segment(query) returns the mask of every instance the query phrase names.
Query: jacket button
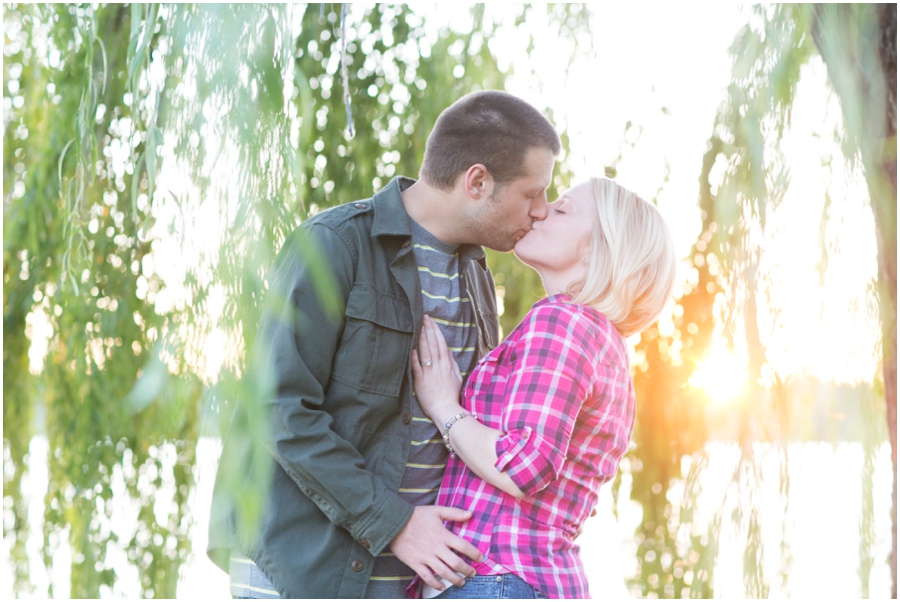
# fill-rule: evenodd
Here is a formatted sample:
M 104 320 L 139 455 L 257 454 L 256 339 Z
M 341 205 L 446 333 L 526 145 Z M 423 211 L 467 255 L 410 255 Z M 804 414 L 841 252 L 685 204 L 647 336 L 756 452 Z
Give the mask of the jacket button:
M 364 549 L 370 549 L 370 543 L 367 539 L 363 538 L 359 542 Z
M 408 425 L 411 421 L 411 417 L 409 413 L 404 413 L 401 418 L 402 421 L 404 425 Z
M 352 560 L 351 566 L 352 570 L 357 571 L 355 572 L 360 572 L 363 570 L 364 566 L 362 562 L 358 560 L 354 560 L 353 562 Z
M 357 203 L 353 206 L 357 209 L 365 209 L 366 207 L 367 206 L 363 203 Z
M 408 239 L 406 240 L 404 240 L 401 244 L 401 248 L 405 248 L 409 246 L 410 244 L 410 240 Z

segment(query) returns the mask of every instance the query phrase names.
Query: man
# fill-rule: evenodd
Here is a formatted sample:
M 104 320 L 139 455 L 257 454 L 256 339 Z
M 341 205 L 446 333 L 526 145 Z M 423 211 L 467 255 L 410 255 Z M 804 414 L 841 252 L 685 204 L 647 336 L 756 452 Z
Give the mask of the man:
M 217 476 L 210 528 L 210 557 L 231 575 L 232 595 L 248 597 L 334 598 L 349 597 L 399 598 L 417 572 L 430 586 L 443 590 L 439 577 L 459 585 L 475 571 L 455 552 L 479 561 L 479 551 L 444 528 L 443 520 L 465 521 L 470 515 L 462 510 L 432 506 L 447 461 L 438 427 L 425 418 L 414 398 L 409 361 L 425 313 L 437 319 L 464 374 L 499 341 L 494 286 L 481 245 L 507 252 L 547 211 L 546 193 L 561 142 L 550 123 L 532 105 L 498 90 L 469 94 L 441 113 L 428 140 L 418 182 L 399 176 L 369 200 L 341 205 L 310 218 L 287 238 L 270 276 L 268 297 L 256 342 L 253 363 L 274 380 L 272 396 L 266 399 L 269 418 L 253 431 L 275 460 L 259 533 L 249 541 L 239 541 L 234 509 L 237 502 Z M 314 287 L 311 261 L 325 263 L 344 308 L 337 318 Z M 222 456 L 247 447 L 229 436 Z M 303 251 L 312 242 L 321 251 L 314 257 Z

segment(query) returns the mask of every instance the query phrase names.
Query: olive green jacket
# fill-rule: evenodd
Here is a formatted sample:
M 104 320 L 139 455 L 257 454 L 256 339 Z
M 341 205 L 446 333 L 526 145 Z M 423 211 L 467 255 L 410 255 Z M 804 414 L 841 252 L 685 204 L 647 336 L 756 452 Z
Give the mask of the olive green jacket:
M 409 450 L 412 385 L 410 355 L 421 328 L 423 313 L 417 266 L 410 241 L 412 232 L 399 192 L 413 181 L 397 177 L 371 199 L 331 208 L 307 220 L 287 238 L 269 277 L 269 288 L 248 376 L 271 375 L 274 393 L 266 397 L 269 420 L 254 420 L 240 401 L 233 420 L 245 420 L 274 460 L 259 533 L 240 542 L 234 512 L 240 493 L 222 484 L 224 471 L 238 464 L 249 448 L 245 429 L 233 428 L 225 441 L 213 498 L 208 556 L 227 572 L 229 549 L 235 547 L 254 560 L 285 598 L 363 598 L 376 556 L 385 549 L 410 518 L 414 508 L 397 494 Z M 478 357 L 496 346 L 499 334 L 494 284 L 481 247 L 464 247 L 461 251 L 461 273 L 475 308 L 479 331 Z M 309 261 L 326 263 L 345 311 L 328 312 L 313 286 Z M 320 250 L 312 259 L 304 249 L 311 240 Z

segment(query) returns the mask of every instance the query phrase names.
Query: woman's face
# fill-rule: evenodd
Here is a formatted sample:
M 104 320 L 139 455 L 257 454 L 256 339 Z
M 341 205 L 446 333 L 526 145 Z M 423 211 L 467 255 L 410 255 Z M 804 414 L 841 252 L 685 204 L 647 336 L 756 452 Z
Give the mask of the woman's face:
M 573 280 L 582 278 L 587 265 L 583 260 L 589 248 L 589 237 L 594 226 L 596 209 L 593 187 L 590 181 L 585 181 L 574 186 L 564 193 L 554 202 L 550 204 L 547 218 L 534 223 L 532 230 L 518 241 L 514 250 L 516 256 L 524 263 L 534 268 L 546 279 L 547 275 L 569 277 Z

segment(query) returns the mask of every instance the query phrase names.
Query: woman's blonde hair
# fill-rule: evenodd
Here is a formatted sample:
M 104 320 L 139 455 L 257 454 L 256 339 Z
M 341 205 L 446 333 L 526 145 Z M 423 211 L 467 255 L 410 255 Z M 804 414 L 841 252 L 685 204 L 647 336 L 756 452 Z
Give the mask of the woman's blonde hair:
M 656 207 L 609 178 L 591 178 L 597 211 L 593 213 L 594 225 L 585 257 L 587 268 L 584 281 L 573 284 L 573 301 L 593 307 L 605 315 L 625 337 L 643 331 L 658 318 L 672 292 L 675 278 L 676 262 L 673 240 L 669 229 Z

